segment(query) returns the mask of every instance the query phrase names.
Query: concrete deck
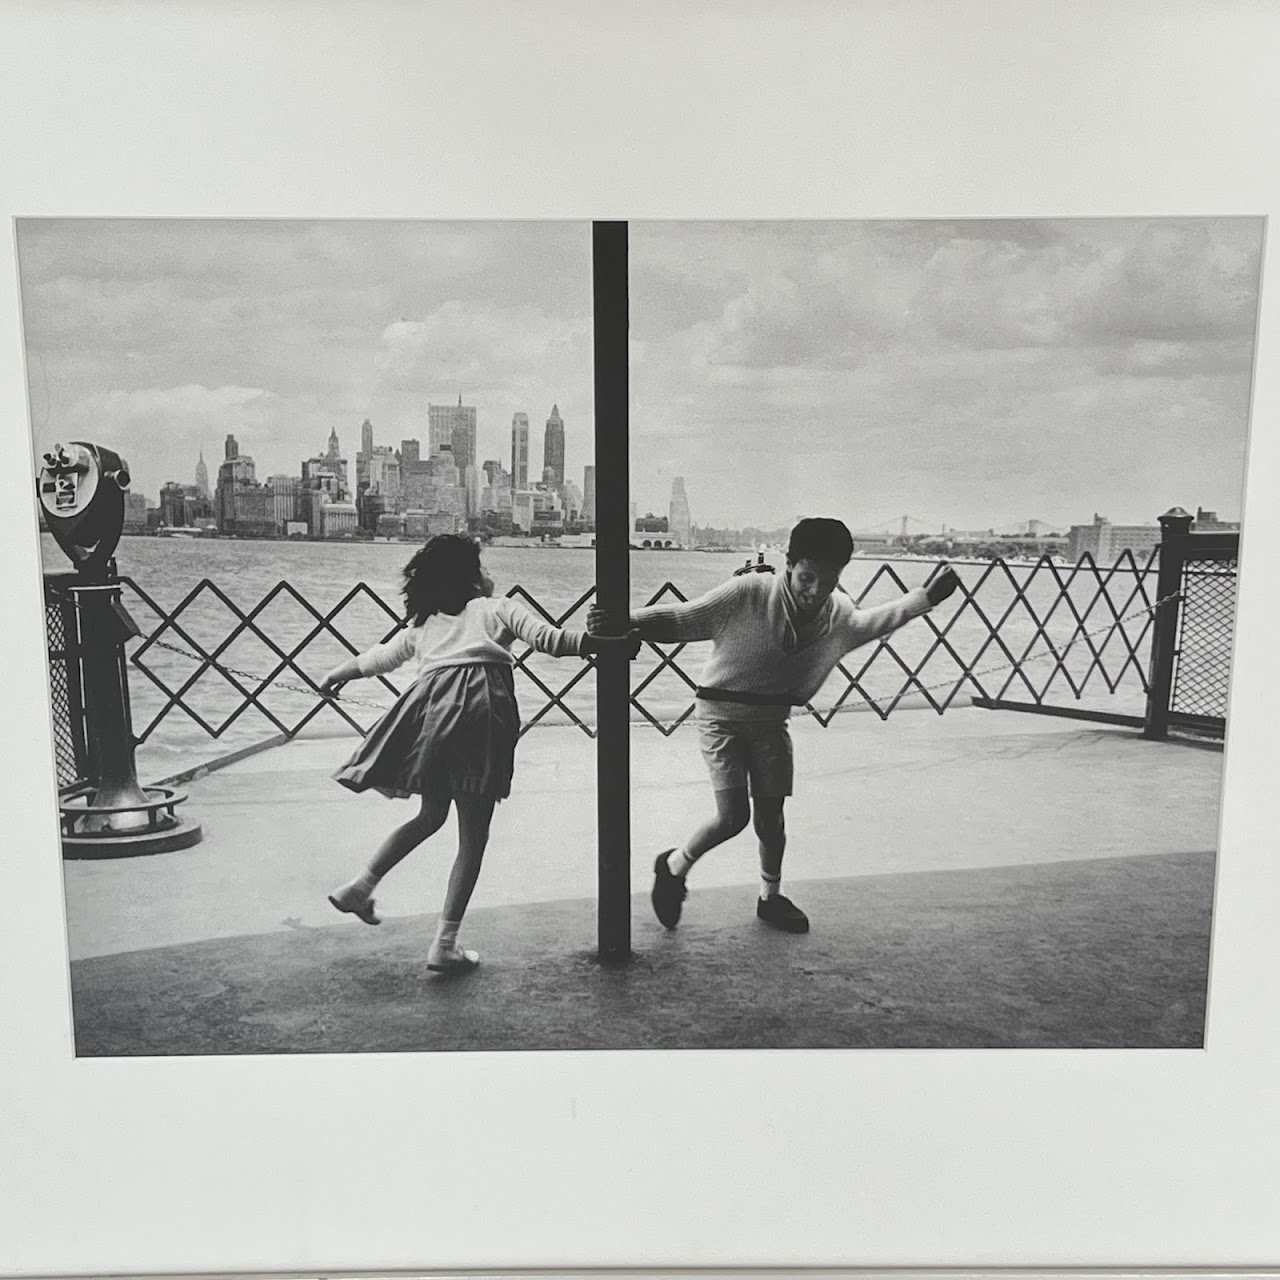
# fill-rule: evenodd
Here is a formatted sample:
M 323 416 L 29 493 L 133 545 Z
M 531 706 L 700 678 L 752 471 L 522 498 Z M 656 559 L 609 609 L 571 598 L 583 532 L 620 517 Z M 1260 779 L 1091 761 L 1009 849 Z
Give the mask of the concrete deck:
M 534 729 L 520 744 L 514 795 L 498 809 L 488 856 L 463 934 L 486 962 L 468 978 L 436 981 L 420 966 L 453 854 L 452 823 L 383 882 L 377 900 L 387 923 L 374 930 L 334 914 L 325 893 L 361 868 L 378 839 L 413 806 L 346 792 L 329 778 L 355 739 L 299 740 L 191 783 L 188 808 L 207 833 L 197 848 L 149 858 L 64 863 L 80 1053 L 253 1052 L 674 1045 L 1049 1044 L 1198 1044 L 1203 1014 L 1222 755 L 1216 751 L 1048 717 L 970 710 L 837 717 L 830 728 L 795 722 L 799 788 L 790 806 L 786 886 L 814 922 L 805 938 L 780 937 L 754 921 L 755 851 L 749 832 L 707 856 L 694 872 L 683 924 L 670 936 L 653 921 L 647 902 L 653 852 L 676 842 L 710 807 L 695 731 L 684 727 L 668 740 L 640 726 L 633 734 L 633 929 L 638 961 L 621 974 L 590 962 L 595 936 L 594 744 L 575 729 Z

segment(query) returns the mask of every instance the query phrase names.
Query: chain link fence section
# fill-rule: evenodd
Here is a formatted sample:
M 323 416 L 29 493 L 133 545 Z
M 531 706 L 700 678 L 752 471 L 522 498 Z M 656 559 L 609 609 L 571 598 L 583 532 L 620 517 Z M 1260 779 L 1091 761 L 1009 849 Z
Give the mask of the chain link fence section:
M 87 781 L 87 754 L 76 642 L 74 604 L 56 576 L 48 576 L 44 582 L 45 624 L 50 686 L 50 703 L 57 784 L 60 792 L 75 790 Z
M 1234 635 L 1237 564 L 1236 557 L 1188 559 L 1184 565 L 1182 584 L 1183 597 L 1170 708 L 1173 713 L 1224 719 L 1227 714 L 1230 667 Z

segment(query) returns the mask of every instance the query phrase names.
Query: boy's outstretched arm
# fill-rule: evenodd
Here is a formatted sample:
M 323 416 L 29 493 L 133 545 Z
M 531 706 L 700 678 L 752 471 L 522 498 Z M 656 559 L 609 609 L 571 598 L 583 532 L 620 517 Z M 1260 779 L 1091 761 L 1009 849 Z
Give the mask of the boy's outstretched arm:
M 619 624 L 624 620 L 612 618 L 596 606 L 588 611 L 588 631 L 608 634 L 634 628 L 643 639 L 663 643 L 714 639 L 728 617 L 732 616 L 745 591 L 753 589 L 749 578 L 736 577 L 693 600 L 658 604 L 633 610 L 623 626 Z
M 930 610 L 950 596 L 959 586 L 959 578 L 949 565 L 943 565 L 934 570 L 923 586 L 909 591 L 899 599 L 884 605 L 866 609 L 856 608 L 849 617 L 847 637 L 852 648 L 889 634 Z

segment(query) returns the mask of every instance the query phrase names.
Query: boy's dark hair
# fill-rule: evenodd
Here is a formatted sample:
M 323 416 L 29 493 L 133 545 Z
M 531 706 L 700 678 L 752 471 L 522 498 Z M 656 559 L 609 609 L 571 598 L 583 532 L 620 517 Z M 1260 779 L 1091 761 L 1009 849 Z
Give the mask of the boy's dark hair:
M 480 556 L 478 544 L 469 537 L 455 534 L 432 535 L 403 568 L 404 584 L 402 590 L 409 622 L 419 626 L 435 613 L 457 614 L 477 595 L 480 572 Z
M 787 562 L 792 564 L 805 559 L 828 564 L 846 565 L 853 556 L 853 539 L 848 529 L 841 521 L 830 518 L 807 518 L 801 520 L 791 531 L 787 553 Z

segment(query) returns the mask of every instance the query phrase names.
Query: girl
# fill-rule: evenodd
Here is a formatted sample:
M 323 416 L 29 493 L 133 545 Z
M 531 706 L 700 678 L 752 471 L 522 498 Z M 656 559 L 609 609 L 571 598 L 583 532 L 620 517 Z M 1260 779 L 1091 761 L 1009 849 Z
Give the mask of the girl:
M 436 935 L 427 955 L 427 968 L 441 972 L 466 971 L 480 963 L 477 952 L 459 947 L 457 933 L 479 873 L 495 802 L 509 796 L 519 724 L 510 647 L 516 638 L 554 657 L 588 654 L 626 641 L 551 627 L 508 599 L 492 600 L 493 582 L 481 566 L 478 544 L 461 535 L 431 537 L 405 566 L 403 590 L 408 626 L 390 640 L 338 665 L 322 679 L 321 692 L 336 693 L 348 680 L 385 673 L 414 660 L 418 679 L 383 717 L 335 777 L 352 791 L 376 790 L 389 797 L 422 799 L 420 812 L 385 838 L 364 874 L 335 890 L 328 899 L 334 907 L 374 926 L 379 923 L 372 894 L 381 877 L 443 825 L 452 802 L 457 807 L 459 842 Z

